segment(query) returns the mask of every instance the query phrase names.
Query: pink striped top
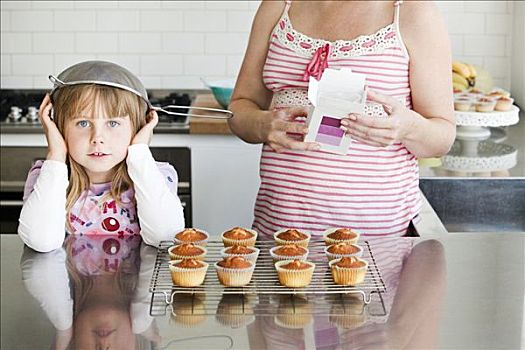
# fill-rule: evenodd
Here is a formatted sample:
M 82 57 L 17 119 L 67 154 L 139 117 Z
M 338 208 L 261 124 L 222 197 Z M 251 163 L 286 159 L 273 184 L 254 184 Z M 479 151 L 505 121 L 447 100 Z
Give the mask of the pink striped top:
M 363 235 L 386 236 L 401 236 L 405 234 L 409 223 L 419 211 L 420 203 L 418 183 L 419 173 L 416 158 L 400 143 L 381 148 L 353 141 L 346 155 L 339 155 L 320 151 L 275 153 L 267 144 L 263 148 L 260 163 L 261 184 L 256 201 L 253 227 L 265 237 L 282 228 L 295 228 L 305 230 L 317 235 L 331 227 L 351 227 Z M 360 36 L 353 40 L 338 40 L 333 42 L 311 38 L 295 30 L 288 15 L 289 2 L 271 35 L 268 52 L 263 71 L 263 82 L 274 93 L 272 107 L 279 108 L 296 105 L 309 105 L 307 98 L 308 82 L 303 80 L 305 69 L 318 48 L 329 43 L 328 68 L 350 67 L 353 72 L 367 74 L 366 83 L 370 89 L 395 97 L 411 108 L 411 100 L 409 78 L 409 57 L 400 35 L 398 27 L 399 7 L 396 1 L 393 22 L 371 35 Z M 364 110 L 368 116 L 387 117 L 381 105 L 367 102 Z

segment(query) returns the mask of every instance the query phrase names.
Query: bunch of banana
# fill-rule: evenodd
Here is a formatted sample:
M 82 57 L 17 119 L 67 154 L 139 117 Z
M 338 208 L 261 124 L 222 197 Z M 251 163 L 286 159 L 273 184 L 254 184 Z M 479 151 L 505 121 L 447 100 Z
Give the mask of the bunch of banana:
M 453 61 L 452 66 L 453 87 L 462 91 L 474 86 L 475 86 L 476 82 L 477 72 L 473 65 L 466 63 L 458 61 Z

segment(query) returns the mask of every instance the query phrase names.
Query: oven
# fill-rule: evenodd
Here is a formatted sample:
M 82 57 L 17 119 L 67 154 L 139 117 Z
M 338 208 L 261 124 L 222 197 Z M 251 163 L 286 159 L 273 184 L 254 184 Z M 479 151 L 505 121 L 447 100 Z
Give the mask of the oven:
M 39 159 L 45 159 L 47 152 L 47 147 L 26 147 L 2 146 L 0 149 L 0 159 L 1 163 L 0 170 L 0 208 L 1 212 L 0 221 L 0 232 L 5 233 L 17 233 L 18 220 L 23 202 L 22 201 L 25 181 L 29 170 L 34 162 Z M 154 157 L 157 161 L 167 162 L 174 166 L 177 171 L 179 177 L 178 190 L 178 194 L 184 208 L 185 219 L 187 227 L 192 227 L 192 208 L 191 185 L 191 153 L 189 148 L 183 147 L 152 147 L 151 150 Z

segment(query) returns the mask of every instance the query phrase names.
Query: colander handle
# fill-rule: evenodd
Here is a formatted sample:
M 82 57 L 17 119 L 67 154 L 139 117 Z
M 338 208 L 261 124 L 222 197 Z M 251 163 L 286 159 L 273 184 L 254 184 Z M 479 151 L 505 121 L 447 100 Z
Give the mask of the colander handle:
M 167 105 L 161 107 L 153 106 L 150 108 L 156 111 L 160 111 L 169 115 L 186 116 L 198 118 L 221 119 L 229 119 L 233 117 L 233 113 L 231 111 L 222 109 L 203 107 L 182 106 L 176 105 Z M 201 114 L 185 113 L 170 111 L 170 109 L 188 109 L 205 111 L 210 112 L 219 113 L 217 114 Z
M 63 81 L 52 75 L 49 75 L 48 78 L 53 84 L 55 86 L 62 86 L 67 84 L 63 82 Z

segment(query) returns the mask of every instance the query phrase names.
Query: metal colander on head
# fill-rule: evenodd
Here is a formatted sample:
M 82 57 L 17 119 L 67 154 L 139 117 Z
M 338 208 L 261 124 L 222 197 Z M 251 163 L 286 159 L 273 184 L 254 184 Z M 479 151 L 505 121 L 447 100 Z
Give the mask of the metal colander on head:
M 145 88 L 141 81 L 135 75 L 125 68 L 115 63 L 104 61 L 94 60 L 79 63 L 67 68 L 57 76 L 49 75 L 49 79 L 54 85 L 50 94 L 53 100 L 53 95 L 62 87 L 84 84 L 95 84 L 109 86 L 126 90 L 135 94 L 143 99 L 147 106 L 148 110 L 152 109 L 157 111 L 161 111 L 169 115 L 179 115 L 202 118 L 223 119 L 228 119 L 233 116 L 232 112 L 227 110 L 212 108 L 171 105 L 159 107 L 151 105 Z M 213 115 L 183 113 L 171 111 L 173 109 L 188 109 L 199 110 L 217 113 Z

